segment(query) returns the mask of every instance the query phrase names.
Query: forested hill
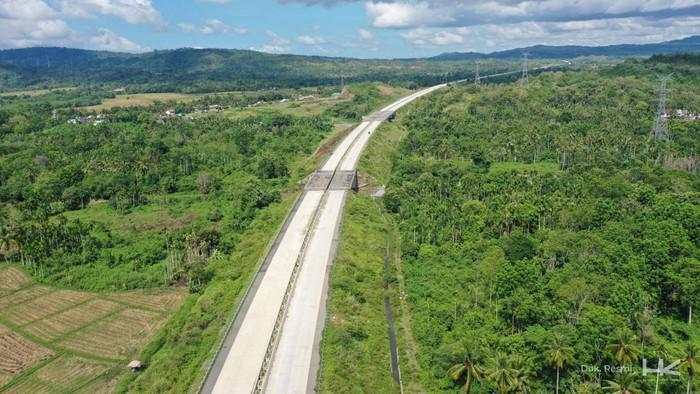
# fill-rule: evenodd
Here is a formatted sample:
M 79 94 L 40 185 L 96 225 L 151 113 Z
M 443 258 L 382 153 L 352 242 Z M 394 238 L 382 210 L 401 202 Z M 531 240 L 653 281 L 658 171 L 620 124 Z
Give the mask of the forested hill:
M 603 56 L 616 57 L 639 56 L 649 56 L 655 54 L 691 53 L 700 52 L 700 34 L 682 39 L 658 43 L 637 45 L 629 44 L 602 46 L 552 46 L 540 45 L 484 54 L 472 52 L 464 53 L 445 53 L 432 58 L 436 60 L 468 60 L 485 58 L 506 59 L 520 57 L 525 51 L 533 58 L 551 59 L 572 58 L 583 56 Z
M 339 84 L 341 76 L 352 82 L 377 81 L 408 84 L 429 85 L 446 81 L 470 77 L 474 66 L 464 63 L 479 59 L 491 59 L 490 70 L 497 71 L 509 68 L 507 63 L 518 60 L 524 51 L 530 53 L 532 58 L 551 59 L 593 55 L 614 56 L 646 56 L 682 52 L 700 52 L 700 35 L 686 39 L 646 45 L 622 45 L 602 47 L 561 47 L 541 46 L 497 52 L 489 54 L 469 53 L 446 54 L 427 59 L 360 59 L 270 54 L 246 50 L 220 49 L 197 49 L 189 48 L 156 51 L 140 54 L 131 54 L 63 48 L 33 48 L 0 50 L 0 90 L 73 85 L 97 84 L 118 87 L 128 85 L 142 91 L 209 92 L 219 90 L 254 90 L 263 88 L 313 86 Z
M 246 50 L 212 49 L 196 49 L 188 48 L 150 52 L 142 54 L 129 54 L 62 48 L 27 48 L 0 51 L 0 89 L 15 89 L 29 86 L 90 84 L 139 85 L 145 90 L 162 91 L 254 90 L 262 88 L 311 86 L 339 84 L 342 75 L 347 81 L 358 82 L 366 81 L 409 82 L 424 84 L 440 83 L 447 78 L 458 78 L 466 75 L 467 69 L 452 62 L 427 62 L 423 60 L 368 60 L 291 55 L 276 55 Z

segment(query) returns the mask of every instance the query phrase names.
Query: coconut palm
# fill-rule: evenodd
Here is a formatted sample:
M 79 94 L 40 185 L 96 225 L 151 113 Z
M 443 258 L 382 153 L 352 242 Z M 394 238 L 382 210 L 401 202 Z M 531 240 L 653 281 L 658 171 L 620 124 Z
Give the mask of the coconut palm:
M 497 354 L 489 359 L 489 365 L 486 376 L 496 387 L 498 393 L 503 394 L 508 393 L 512 388 L 514 381 L 513 371 L 510 367 L 509 358 L 505 353 L 499 352 Z
M 693 379 L 695 374 L 698 370 L 698 346 L 690 341 L 686 346 L 685 351 L 682 360 L 682 367 L 686 372 L 688 376 L 687 388 L 686 393 L 690 394 L 693 386 Z
M 574 387 L 573 392 L 577 394 L 594 394 L 599 392 L 600 386 L 598 383 L 594 382 L 582 382 L 575 386 Z
M 636 337 L 627 330 L 622 331 L 618 331 L 615 338 L 612 343 L 607 346 L 607 349 L 612 352 L 616 360 L 622 364 L 627 364 L 636 361 L 639 356 L 639 350 L 636 346 Z
M 466 393 L 470 392 L 472 385 L 474 379 L 479 380 L 483 377 L 483 369 L 478 365 L 475 357 L 473 353 L 469 352 L 465 356 L 462 362 L 454 365 L 448 370 L 448 374 L 455 382 L 465 378 L 465 383 L 462 390 Z
M 551 337 L 551 342 L 548 346 L 547 353 L 547 357 L 551 365 L 556 368 L 556 393 L 559 394 L 560 374 L 560 370 L 573 362 L 573 356 L 574 352 L 572 348 L 566 344 L 562 336 L 558 334 L 556 334 Z
M 654 335 L 652 322 L 653 318 L 652 312 L 649 308 L 645 308 L 643 312 L 640 312 L 637 316 L 637 323 L 639 330 L 639 336 L 641 343 L 641 353 L 644 354 L 644 349 L 645 343 L 652 342 Z
M 530 384 L 532 376 L 532 373 L 530 369 L 528 360 L 522 356 L 517 355 L 509 358 L 509 366 L 511 370 L 512 380 L 511 388 L 518 393 L 530 393 Z
M 613 394 L 635 394 L 643 392 L 638 389 L 633 375 L 629 374 L 621 374 L 616 381 L 606 380 L 606 386 L 604 390 Z

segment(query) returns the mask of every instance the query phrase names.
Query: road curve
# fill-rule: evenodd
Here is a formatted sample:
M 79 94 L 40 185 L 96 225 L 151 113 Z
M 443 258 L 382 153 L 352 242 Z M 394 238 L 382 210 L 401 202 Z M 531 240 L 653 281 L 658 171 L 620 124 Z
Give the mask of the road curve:
M 201 388 L 202 393 L 247 393 L 258 392 L 281 393 L 298 393 L 313 392 L 319 363 L 318 347 L 325 319 L 325 302 L 328 276 L 334 255 L 344 204 L 354 172 L 363 149 L 378 126 L 398 109 L 420 97 L 448 85 L 442 84 L 412 94 L 367 117 L 338 145 L 324 164 L 311 178 L 305 190 L 297 201 L 247 293 Z

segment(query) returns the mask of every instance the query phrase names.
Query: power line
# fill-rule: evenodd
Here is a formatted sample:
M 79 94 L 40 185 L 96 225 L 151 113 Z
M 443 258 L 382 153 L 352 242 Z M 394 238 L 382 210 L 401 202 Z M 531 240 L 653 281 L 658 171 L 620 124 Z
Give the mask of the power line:
M 666 107 L 668 99 L 668 90 L 667 85 L 672 75 L 671 74 L 660 77 L 659 97 L 658 102 L 657 114 L 654 126 L 652 130 L 652 135 L 655 140 L 664 140 L 668 139 L 668 116 Z
M 523 85 L 527 85 L 529 81 L 528 70 L 528 53 L 526 52 L 524 53 L 523 54 L 523 64 L 521 80 L 521 84 Z

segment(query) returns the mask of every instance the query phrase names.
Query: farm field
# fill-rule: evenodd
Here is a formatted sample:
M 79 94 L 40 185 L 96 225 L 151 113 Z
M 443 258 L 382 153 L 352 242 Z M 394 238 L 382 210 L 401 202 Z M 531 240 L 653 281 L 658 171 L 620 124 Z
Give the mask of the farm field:
M 66 88 L 42 89 L 37 89 L 23 90 L 4 92 L 0 92 L 0 97 L 17 96 L 21 96 L 34 97 L 48 94 L 54 92 L 67 91 L 75 89 L 74 87 L 64 87 Z
M 313 95 L 292 100 L 286 100 L 264 103 L 244 108 L 234 108 L 223 111 L 224 115 L 230 118 L 237 119 L 267 112 L 272 112 L 294 116 L 320 116 L 330 109 L 335 106 L 342 106 L 344 103 L 351 104 L 354 98 L 367 93 L 356 87 L 352 87 L 337 95 L 328 97 L 317 97 Z M 404 88 L 380 84 L 376 84 L 376 93 L 382 100 L 387 102 L 399 97 L 407 95 L 410 91 Z
M 182 302 L 186 293 L 179 290 L 156 290 L 101 294 L 58 289 L 37 285 L 17 266 L 0 266 L 0 393 L 86 392 L 100 392 L 116 384 L 116 377 L 126 371 L 125 365 L 130 359 L 135 357 Z
M 299 101 L 299 100 L 280 102 L 267 103 L 257 106 L 253 106 L 242 109 L 236 108 L 224 111 L 224 114 L 232 118 L 242 118 L 269 111 L 275 111 L 286 115 L 309 116 L 313 116 L 322 114 L 324 110 L 332 105 L 348 100 L 345 98 L 340 97 L 338 98 L 319 98 Z
M 136 106 L 143 107 L 149 106 L 159 101 L 162 102 L 172 101 L 187 102 L 194 100 L 197 96 L 188 94 L 174 93 L 140 93 L 134 94 L 117 95 L 117 97 L 105 99 L 101 104 L 85 107 L 82 109 L 94 111 L 100 111 L 107 110 L 118 107 L 132 107 Z

